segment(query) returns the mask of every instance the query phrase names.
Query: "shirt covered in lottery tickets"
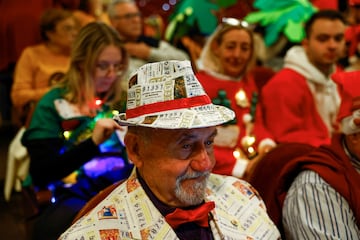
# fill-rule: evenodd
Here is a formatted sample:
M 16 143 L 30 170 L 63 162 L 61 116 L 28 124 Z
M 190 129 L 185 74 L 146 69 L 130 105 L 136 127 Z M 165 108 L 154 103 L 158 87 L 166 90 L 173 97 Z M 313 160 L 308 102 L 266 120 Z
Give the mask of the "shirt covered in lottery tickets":
M 173 240 L 178 239 L 174 231 L 166 221 L 147 195 L 140 183 L 135 170 L 134 170 L 128 180 L 123 183 L 119 186 L 90 212 L 81 218 L 64 233 L 63 233 L 59 240 L 90 239 L 94 240 L 109 239 L 162 239 Z M 265 206 L 263 202 L 254 188 L 246 182 L 230 176 L 224 176 L 211 174 L 207 185 L 205 201 L 214 201 L 215 207 L 211 212 L 210 223 L 213 239 L 280 239 L 280 233 L 267 214 Z

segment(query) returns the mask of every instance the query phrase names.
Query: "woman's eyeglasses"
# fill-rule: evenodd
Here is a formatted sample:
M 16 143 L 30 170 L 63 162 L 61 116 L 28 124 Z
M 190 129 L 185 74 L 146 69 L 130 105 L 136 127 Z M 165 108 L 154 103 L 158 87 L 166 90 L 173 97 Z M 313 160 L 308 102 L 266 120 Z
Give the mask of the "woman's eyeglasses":
M 96 64 L 96 69 L 97 67 L 100 71 L 107 72 L 111 70 L 111 69 L 117 73 L 118 74 L 122 74 L 125 69 L 124 65 L 120 63 L 113 64 L 106 62 L 100 62 Z

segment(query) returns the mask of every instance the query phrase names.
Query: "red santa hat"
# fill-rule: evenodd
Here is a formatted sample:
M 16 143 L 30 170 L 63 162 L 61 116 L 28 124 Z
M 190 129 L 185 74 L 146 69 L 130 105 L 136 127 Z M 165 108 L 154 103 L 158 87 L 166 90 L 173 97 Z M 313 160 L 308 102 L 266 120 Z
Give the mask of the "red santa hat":
M 341 98 L 341 102 L 338 114 L 338 120 L 341 125 L 342 132 L 346 134 L 350 134 L 360 132 L 360 126 L 359 122 L 360 116 L 360 71 L 353 71 L 351 72 L 339 72 L 332 75 L 332 79 L 338 84 L 338 87 Z
M 360 5 L 360 0 L 349 0 L 348 3 L 349 6 L 353 6 Z

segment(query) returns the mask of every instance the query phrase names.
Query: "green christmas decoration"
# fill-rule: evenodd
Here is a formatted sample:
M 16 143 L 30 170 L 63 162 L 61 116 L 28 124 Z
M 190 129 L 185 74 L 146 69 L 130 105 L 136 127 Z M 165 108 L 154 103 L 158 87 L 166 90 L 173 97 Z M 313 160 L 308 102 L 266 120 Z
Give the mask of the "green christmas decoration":
M 172 14 L 170 15 L 164 37 L 167 41 L 172 42 L 176 39 L 178 39 L 196 30 L 199 33 L 203 35 L 208 35 L 212 33 L 215 29 L 218 24 L 218 20 L 215 14 L 218 11 L 222 8 L 226 8 L 232 5 L 236 4 L 236 0 L 181 0 L 175 7 Z
M 266 46 L 270 46 L 277 42 L 278 38 L 282 33 L 290 42 L 297 43 L 301 42 L 305 36 L 304 27 L 304 23 L 318 10 L 312 3 L 307 0 L 276 0 L 271 1 L 267 0 L 255 0 L 253 6 L 260 11 L 248 14 L 245 18 L 246 21 L 253 24 L 258 24 L 266 29 L 264 39 Z
M 221 90 L 218 91 L 218 94 L 216 98 L 212 99 L 212 103 L 218 105 L 224 106 L 230 109 L 232 109 L 231 106 L 231 101 L 232 100 L 228 99 L 226 91 L 221 89 Z M 237 122 L 236 118 L 234 118 L 234 119 L 226 123 L 226 125 L 236 124 Z
M 252 122 L 256 121 L 255 120 L 256 106 L 258 102 L 258 94 L 257 92 L 253 92 L 252 97 L 250 103 L 250 115 L 252 119 Z

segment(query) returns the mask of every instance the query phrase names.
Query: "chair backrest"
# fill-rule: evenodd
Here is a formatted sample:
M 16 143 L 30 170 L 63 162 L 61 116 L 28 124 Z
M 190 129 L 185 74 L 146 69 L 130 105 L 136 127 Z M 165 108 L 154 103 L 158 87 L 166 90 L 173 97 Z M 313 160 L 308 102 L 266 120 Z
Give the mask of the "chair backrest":
M 282 168 L 286 163 L 296 158 L 305 155 L 316 148 L 308 144 L 296 143 L 282 143 L 265 155 L 256 166 L 252 174 L 247 181 L 258 191 L 265 203 L 270 217 L 281 232 L 282 232 L 282 203 L 279 199 L 278 195 L 280 187 L 281 180 L 279 176 Z
M 73 224 L 83 216 L 85 215 L 101 202 L 103 200 L 117 187 L 127 179 L 124 179 L 112 184 L 101 191 L 88 201 L 84 207 L 80 210 L 73 220 Z

